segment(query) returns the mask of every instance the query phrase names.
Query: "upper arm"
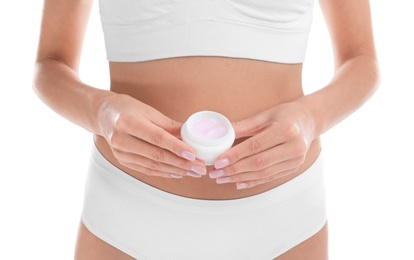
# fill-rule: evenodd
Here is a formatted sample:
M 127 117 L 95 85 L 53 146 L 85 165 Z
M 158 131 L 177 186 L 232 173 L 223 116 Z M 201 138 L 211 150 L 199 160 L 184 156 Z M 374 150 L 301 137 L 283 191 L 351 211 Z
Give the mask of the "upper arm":
M 364 55 L 376 58 L 373 36 L 369 0 L 319 0 L 321 8 L 325 18 L 331 36 L 333 47 L 335 62 L 337 67 L 346 62 L 347 60 L 359 55 Z
M 86 28 L 93 0 L 73 0 L 69 1 L 65 0 L 45 0 L 41 28 L 38 50 L 37 56 L 37 60 L 51 58 L 59 60 L 63 62 L 74 70 L 78 69 L 84 35 Z

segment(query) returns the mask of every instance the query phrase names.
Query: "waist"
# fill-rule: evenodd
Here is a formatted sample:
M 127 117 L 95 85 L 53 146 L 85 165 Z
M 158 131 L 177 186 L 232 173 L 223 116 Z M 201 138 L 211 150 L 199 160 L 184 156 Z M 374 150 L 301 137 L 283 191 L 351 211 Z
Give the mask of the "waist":
M 110 62 L 111 80 L 111 90 L 117 93 L 127 94 L 153 107 L 173 119 L 183 122 L 193 113 L 202 110 L 210 110 L 222 113 L 232 121 L 244 119 L 264 110 L 282 103 L 291 101 L 303 95 L 301 82 L 302 64 L 284 64 L 255 60 L 220 57 L 199 57 L 185 57 L 128 63 Z
M 127 94 L 151 106 L 172 119 L 183 123 L 192 113 L 203 110 L 211 110 L 224 114 L 231 121 L 242 120 L 262 111 L 279 104 L 291 101 L 303 95 L 301 83 L 301 64 L 289 65 L 254 60 L 236 59 L 217 57 L 187 57 L 134 63 L 111 63 L 111 90 L 118 93 Z M 207 175 L 200 178 L 187 178 L 176 180 L 148 176 L 131 170 L 119 164 L 113 155 L 109 146 L 104 138 L 96 136 L 95 143 L 102 154 L 113 164 L 130 175 L 150 185 L 170 193 L 186 197 L 205 199 L 229 199 L 246 197 L 264 192 L 288 181 L 307 169 L 315 161 L 319 154 L 320 147 L 318 139 L 311 146 L 306 161 L 296 173 L 277 180 L 270 183 L 245 190 L 236 190 L 235 185 L 218 184 Z M 244 141 L 239 139 L 234 144 Z
M 307 154 L 306 160 L 296 172 L 290 175 L 280 178 L 268 183 L 260 185 L 247 189 L 237 190 L 235 184 L 217 184 L 215 180 L 210 178 L 208 175 L 197 178 L 186 177 L 182 179 L 178 179 L 149 176 L 139 172 L 130 169 L 120 164 L 112 153 L 111 149 L 105 139 L 100 136 L 95 136 L 95 143 L 98 150 L 109 162 L 122 171 L 146 184 L 166 192 L 183 197 L 198 199 L 217 200 L 224 200 L 244 198 L 263 193 L 281 185 L 295 178 L 308 169 L 317 159 L 320 153 L 320 141 L 316 140 L 312 143 Z M 207 169 L 208 172 L 213 169 L 209 166 Z M 240 142 L 243 140 L 236 140 L 235 144 Z

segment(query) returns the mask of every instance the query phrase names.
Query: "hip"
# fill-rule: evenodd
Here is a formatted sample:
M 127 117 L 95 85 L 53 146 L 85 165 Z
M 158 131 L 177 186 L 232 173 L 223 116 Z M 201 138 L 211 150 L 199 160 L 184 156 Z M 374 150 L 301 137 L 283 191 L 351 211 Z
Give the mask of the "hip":
M 166 192 L 146 184 L 132 177 L 113 165 L 94 147 L 92 153 L 88 177 L 86 185 L 84 207 L 82 218 L 83 222 L 90 231 L 105 242 L 137 259 L 272 259 L 288 251 L 319 232 L 326 222 L 323 163 L 321 156 L 302 174 L 278 187 L 254 196 L 230 200 L 205 200 L 186 198 Z

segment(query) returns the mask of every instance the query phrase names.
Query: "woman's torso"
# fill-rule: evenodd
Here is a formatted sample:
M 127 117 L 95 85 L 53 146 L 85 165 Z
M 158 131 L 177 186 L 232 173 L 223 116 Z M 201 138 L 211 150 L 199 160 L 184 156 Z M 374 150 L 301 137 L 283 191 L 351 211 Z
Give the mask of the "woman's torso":
M 153 107 L 172 119 L 183 122 L 193 113 L 202 110 L 211 110 L 219 112 L 228 117 L 231 122 L 247 118 L 257 113 L 282 103 L 291 101 L 303 95 L 301 80 L 302 64 L 290 65 L 256 60 L 220 57 L 199 57 L 182 57 L 130 63 L 110 62 L 111 90 L 117 93 L 127 94 Z M 244 197 L 260 193 L 273 188 L 300 174 L 314 162 L 319 153 L 320 147 L 319 140 L 315 140 L 308 151 L 306 160 L 296 173 L 273 181 L 269 183 L 244 190 L 237 190 L 235 184 L 218 184 L 207 175 L 200 178 L 186 177 L 182 179 L 171 179 L 148 176 L 130 169 L 119 164 L 113 155 L 109 146 L 103 137 L 96 136 L 95 141 L 98 148 L 107 159 L 116 166 L 132 176 L 150 185 L 171 193 L 187 197 L 207 199 L 228 199 Z M 243 140 L 236 140 L 236 144 Z

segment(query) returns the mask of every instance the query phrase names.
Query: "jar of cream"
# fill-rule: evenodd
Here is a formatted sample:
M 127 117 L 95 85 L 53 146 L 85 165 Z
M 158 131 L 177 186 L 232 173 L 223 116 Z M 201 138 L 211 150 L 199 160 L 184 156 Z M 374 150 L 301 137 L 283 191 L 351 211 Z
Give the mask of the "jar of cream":
M 216 158 L 221 154 L 227 150 L 233 145 L 235 138 L 235 132 L 229 120 L 223 115 L 219 113 L 210 111 L 200 111 L 190 116 L 181 128 L 181 136 L 183 141 L 188 144 L 196 150 L 196 157 L 201 160 L 207 165 L 213 165 Z

